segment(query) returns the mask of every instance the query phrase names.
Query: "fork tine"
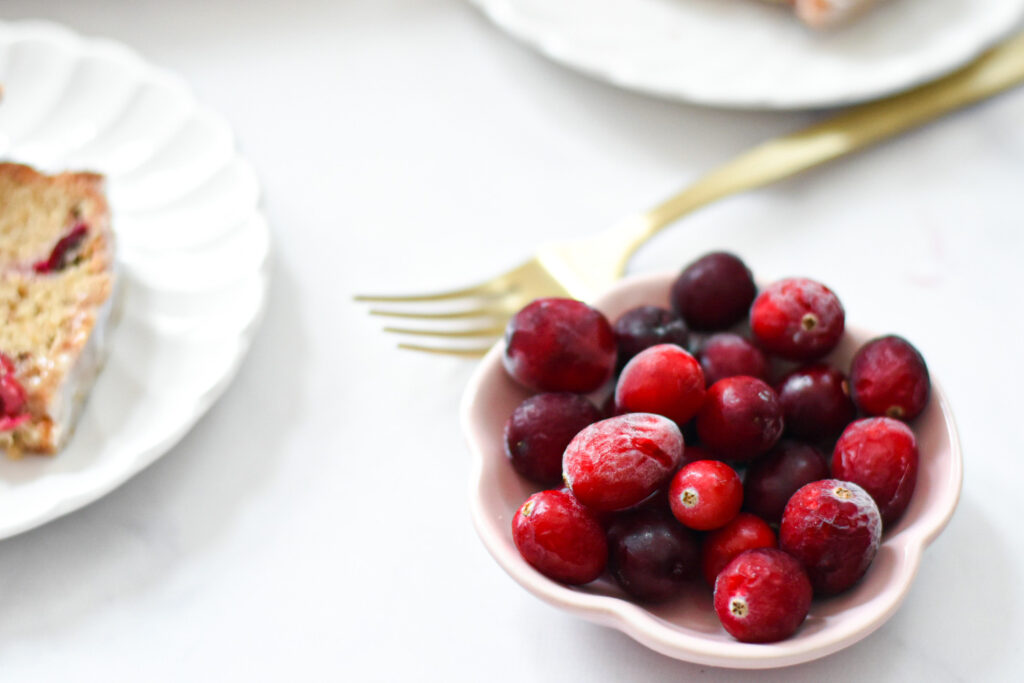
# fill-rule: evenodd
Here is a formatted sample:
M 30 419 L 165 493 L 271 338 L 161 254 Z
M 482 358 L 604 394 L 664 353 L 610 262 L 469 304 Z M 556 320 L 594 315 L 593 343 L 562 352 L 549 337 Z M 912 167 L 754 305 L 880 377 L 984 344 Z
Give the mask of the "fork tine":
M 443 348 L 433 347 L 404 343 L 400 343 L 397 348 L 407 350 L 442 355 L 448 355 L 466 357 L 480 357 L 484 355 L 488 352 L 490 347 L 482 348 Z
M 385 303 L 419 302 L 436 301 L 475 296 L 487 298 L 499 298 L 499 294 L 494 291 L 490 282 L 459 289 L 426 294 L 412 295 L 355 295 L 354 300 L 362 302 Z
M 370 309 L 369 315 L 387 317 L 417 319 L 431 319 L 435 320 L 448 319 L 474 318 L 487 317 L 505 317 L 501 310 L 495 309 L 478 308 L 461 311 L 429 312 L 396 311 L 381 309 Z
M 428 336 L 448 338 L 491 337 L 497 337 L 502 335 L 505 330 L 501 327 L 480 328 L 460 330 L 434 330 L 414 329 L 391 327 L 384 327 L 384 332 L 407 335 L 418 336 Z

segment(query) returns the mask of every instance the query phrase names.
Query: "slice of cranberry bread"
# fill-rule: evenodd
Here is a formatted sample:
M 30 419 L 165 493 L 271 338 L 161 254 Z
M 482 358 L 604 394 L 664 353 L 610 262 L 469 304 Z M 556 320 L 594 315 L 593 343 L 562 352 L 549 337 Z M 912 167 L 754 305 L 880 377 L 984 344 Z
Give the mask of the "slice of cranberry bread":
M 48 176 L 22 165 L 0 162 L 0 315 L 3 319 L 0 328 L 0 445 L 10 455 L 57 452 L 70 436 L 81 407 L 103 362 L 114 291 L 114 243 L 102 177 L 91 173 L 66 173 Z

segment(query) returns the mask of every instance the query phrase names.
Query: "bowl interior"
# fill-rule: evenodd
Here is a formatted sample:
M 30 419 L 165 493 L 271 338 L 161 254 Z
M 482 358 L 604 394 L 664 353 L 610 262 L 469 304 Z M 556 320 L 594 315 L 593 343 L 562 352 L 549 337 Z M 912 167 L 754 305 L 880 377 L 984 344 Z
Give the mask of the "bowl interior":
M 813 603 L 808 620 L 792 638 L 776 645 L 753 645 L 736 642 L 722 629 L 711 605 L 711 593 L 698 579 L 683 596 L 668 603 L 649 607 L 632 604 L 609 577 L 581 587 L 571 588 L 550 581 L 531 568 L 517 553 L 511 537 L 511 519 L 522 502 L 540 487 L 516 475 L 503 452 L 503 425 L 516 406 L 531 394 L 508 377 L 501 364 L 501 342 L 483 360 L 467 390 L 463 404 L 463 424 L 476 464 L 472 495 L 474 521 L 481 538 L 500 565 L 525 588 L 546 601 L 597 622 L 616 627 L 662 653 L 696 663 L 747 668 L 782 666 L 821 657 L 859 640 L 881 625 L 897 609 L 916 572 L 922 549 L 940 532 L 951 516 L 959 496 L 962 473 L 958 440 L 946 400 L 933 377 L 933 394 L 927 409 L 911 424 L 919 441 L 921 459 L 915 495 L 901 521 L 884 532 L 882 547 L 864 579 L 845 594 Z M 668 292 L 674 273 L 627 278 L 594 304 L 612 320 L 628 309 L 645 304 L 668 306 Z M 881 333 L 848 326 L 841 345 L 826 360 L 846 371 L 857 347 Z M 593 396 L 601 400 L 610 390 L 609 386 Z

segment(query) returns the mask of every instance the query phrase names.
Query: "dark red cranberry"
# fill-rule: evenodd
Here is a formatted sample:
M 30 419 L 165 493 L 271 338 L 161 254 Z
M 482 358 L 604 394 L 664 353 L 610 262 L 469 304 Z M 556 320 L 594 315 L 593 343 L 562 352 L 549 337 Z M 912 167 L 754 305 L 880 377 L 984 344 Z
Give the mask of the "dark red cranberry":
M 529 479 L 545 485 L 553 485 L 561 481 L 562 455 L 574 436 L 585 427 L 600 420 L 603 416 L 597 407 L 583 396 L 565 393 L 548 393 L 530 397 L 518 406 L 509 418 L 504 428 L 505 451 L 516 471 Z
M 715 460 L 703 460 L 689 463 L 678 471 L 671 481 L 669 492 L 669 501 L 673 515 L 685 526 L 698 530 L 710 530 L 724 526 L 738 514 L 742 504 L 743 488 L 737 472 L 723 462 Z
M 713 587 L 717 576 L 737 555 L 744 551 L 756 548 L 776 547 L 777 543 L 775 534 L 767 523 L 757 516 L 747 513 L 741 513 L 725 526 L 708 534 L 702 543 L 702 572 L 707 583 Z
M 698 356 L 708 387 L 721 379 L 743 375 L 766 380 L 768 371 L 768 362 L 763 352 L 748 340 L 739 335 L 731 333 L 719 333 L 709 337 L 702 346 Z
M 755 341 L 768 352 L 792 361 L 810 361 L 824 356 L 838 344 L 844 330 L 845 318 L 844 310 L 837 296 L 825 286 L 812 280 L 801 278 L 792 278 L 779 281 L 766 288 L 755 300 L 750 311 L 751 331 Z
M 33 267 L 36 273 L 47 273 L 61 270 L 70 264 L 70 255 L 83 243 L 88 231 L 88 226 L 83 222 L 77 222 L 65 236 L 56 243 L 47 259 L 35 263 Z
M 601 313 L 581 302 L 569 299 L 547 298 L 534 301 L 521 310 L 509 321 L 505 336 L 506 345 L 503 361 L 506 369 L 511 376 L 526 387 L 540 391 L 586 393 L 597 389 L 613 375 L 617 350 L 611 325 Z
M 805 485 L 792 496 L 784 511 L 779 536 L 780 548 L 790 553 L 802 563 L 816 593 L 824 595 L 839 593 L 854 585 L 864 574 L 874 558 L 880 543 L 882 520 L 877 506 L 869 494 L 857 484 L 833 479 L 826 479 Z
M 783 410 L 786 432 L 796 437 L 814 441 L 835 438 L 856 415 L 855 407 L 850 397 L 849 384 L 842 372 L 824 363 L 797 369 L 786 376 L 778 386 L 777 391 Z
M 716 581 L 714 595 L 715 610 L 725 630 L 741 642 L 760 643 L 781 641 L 795 633 L 808 614 L 812 598 L 812 587 L 804 570 L 798 561 L 783 551 L 771 548 L 760 548 L 746 551 L 737 556 L 719 575 Z
M 703 403 L 705 392 L 705 384 L 703 373 L 697 360 L 685 350 L 673 344 L 662 344 L 644 350 L 631 360 L 623 370 L 616 385 L 615 398 L 617 409 L 629 412 L 648 412 L 665 416 L 682 425 L 695 416 Z
M 781 520 L 786 504 L 794 493 L 806 484 L 826 478 L 830 475 L 825 457 L 814 447 L 804 443 L 783 439 L 769 453 L 753 462 L 747 470 L 744 482 L 744 508 L 770 522 L 777 523 Z
M 563 491 L 552 490 L 538 493 L 528 498 L 515 514 L 512 523 L 513 540 L 520 553 L 528 563 L 548 578 L 571 585 L 583 584 L 594 580 L 603 572 L 607 559 L 607 544 L 603 528 L 591 512 L 571 495 Z
M 930 378 L 924 359 L 914 346 L 899 336 L 887 336 L 868 342 L 855 355 L 851 368 L 851 382 L 853 398 L 859 408 L 868 415 L 890 417 L 910 421 L 922 412 L 928 401 L 930 390 Z
M 623 515 L 610 525 L 608 532 L 609 569 L 616 582 L 632 597 L 645 602 L 661 602 L 675 597 L 696 573 L 700 555 L 698 543 L 694 534 L 683 527 L 670 515 L 652 510 L 643 510 Z
M 671 292 L 672 306 L 682 316 L 691 329 L 703 331 L 725 330 L 743 319 L 756 294 L 756 288 L 750 271 L 738 257 L 729 253 L 717 252 L 705 255 L 685 268 L 673 284 Z
M 884 417 L 861 419 L 849 425 L 836 444 L 832 461 L 833 477 L 861 485 L 872 497 L 878 506 L 884 525 L 890 525 L 901 517 L 909 503 L 916 485 L 919 456 L 916 439 L 909 427 L 897 420 Z
M 689 337 L 689 333 L 684 321 L 674 312 L 655 306 L 640 306 L 626 312 L 616 320 L 613 326 L 618 347 L 618 365 L 620 369 L 637 354 L 646 349 L 656 345 L 669 343 L 685 348 Z
M 583 429 L 570 443 L 563 456 L 563 478 L 577 499 L 596 510 L 623 510 L 641 502 L 666 483 L 678 466 L 683 454 L 683 438 L 675 423 L 662 416 L 644 413 L 632 413 L 597 422 Z
M 739 376 L 720 380 L 710 387 L 697 419 L 698 432 L 701 442 L 722 458 L 729 460 L 749 460 L 768 450 L 777 442 L 783 431 L 782 410 L 774 390 L 764 382 L 752 377 Z

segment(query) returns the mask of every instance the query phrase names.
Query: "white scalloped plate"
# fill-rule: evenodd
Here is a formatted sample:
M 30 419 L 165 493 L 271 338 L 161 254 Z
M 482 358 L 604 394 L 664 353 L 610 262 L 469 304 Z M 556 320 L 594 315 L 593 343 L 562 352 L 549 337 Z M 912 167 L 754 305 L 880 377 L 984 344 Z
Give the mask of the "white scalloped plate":
M 516 474 L 503 451 L 503 426 L 514 408 L 530 394 L 507 375 L 501 362 L 505 342 L 499 341 L 485 356 L 466 389 L 461 408 L 462 424 L 474 461 L 471 485 L 471 512 L 477 532 L 494 559 L 518 583 L 545 602 L 590 621 L 618 629 L 653 650 L 678 659 L 704 665 L 748 669 L 763 669 L 789 666 L 820 658 L 856 643 L 884 624 L 898 609 L 911 588 L 927 546 L 941 533 L 956 509 L 962 485 L 963 466 L 958 434 L 948 401 L 933 375 L 931 400 L 923 413 L 910 424 L 917 435 L 921 458 L 914 495 L 902 518 L 884 533 L 880 550 L 864 578 L 848 591 L 830 598 L 814 600 L 808 618 L 793 637 L 774 644 L 751 644 L 735 641 L 723 630 L 712 608 L 711 593 L 700 580 L 691 583 L 682 598 L 654 606 L 635 605 L 607 576 L 581 587 L 569 588 L 546 578 L 526 563 L 513 545 L 510 520 L 523 501 L 538 488 Z M 593 303 L 612 320 L 633 307 L 645 304 L 669 307 L 669 288 L 678 273 L 662 273 L 626 277 Z M 845 370 L 858 347 L 879 334 L 848 325 L 843 340 L 826 360 Z
M 112 333 L 109 358 L 94 387 L 71 441 L 57 457 L 0 458 L 0 538 L 17 534 L 72 511 L 106 494 L 169 450 L 224 391 L 238 368 L 262 313 L 268 281 L 270 241 L 268 227 L 259 205 L 260 189 L 253 169 L 237 153 L 232 133 L 222 118 L 197 104 L 187 86 L 175 76 L 147 64 L 133 51 L 107 40 L 83 38 L 59 26 L 40 22 L 0 23 L 0 83 L 5 91 L 0 106 L 0 158 L 32 164 L 47 171 L 92 169 L 107 175 L 123 294 L 122 318 Z
M 886 0 L 855 22 L 833 31 L 817 32 L 803 26 L 788 8 L 762 3 L 758 0 L 470 0 L 503 29 L 559 63 L 620 86 L 660 96 L 713 106 L 737 108 L 799 109 L 842 105 L 881 97 L 939 77 L 965 63 L 1012 30 L 1024 16 L 1024 0 Z

